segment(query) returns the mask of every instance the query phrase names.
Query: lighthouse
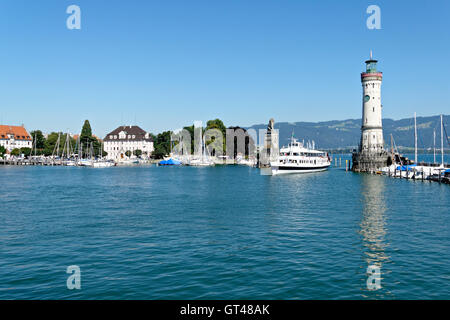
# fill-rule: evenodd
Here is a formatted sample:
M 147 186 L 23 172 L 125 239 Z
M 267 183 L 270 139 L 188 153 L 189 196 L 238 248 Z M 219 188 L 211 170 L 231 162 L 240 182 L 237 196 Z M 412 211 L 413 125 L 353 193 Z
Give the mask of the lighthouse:
M 353 171 L 359 171 L 370 172 L 375 171 L 387 166 L 388 160 L 388 155 L 384 148 L 384 142 L 382 124 L 382 114 L 381 91 L 381 87 L 383 75 L 377 68 L 378 61 L 372 58 L 372 52 L 370 52 L 370 59 L 365 61 L 366 66 L 366 70 L 361 73 L 362 93 L 362 114 L 361 137 L 358 151 L 353 153 Z
M 360 151 L 379 152 L 383 150 L 384 144 L 382 126 L 382 112 L 381 95 L 382 73 L 377 70 L 377 60 L 372 59 L 372 51 L 369 60 L 365 61 L 366 65 L 366 71 L 361 73 L 361 79 L 363 91 L 363 99 L 361 136 Z

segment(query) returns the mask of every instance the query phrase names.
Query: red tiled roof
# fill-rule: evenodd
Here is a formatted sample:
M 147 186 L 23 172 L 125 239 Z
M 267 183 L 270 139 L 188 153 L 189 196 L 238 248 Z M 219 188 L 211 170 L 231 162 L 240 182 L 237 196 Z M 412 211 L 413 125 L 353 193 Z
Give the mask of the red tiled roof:
M 23 126 L 18 126 L 0 125 L 0 139 L 9 139 L 8 135 L 14 135 L 15 140 L 22 140 L 31 141 L 32 139 L 28 132 L 27 131 Z

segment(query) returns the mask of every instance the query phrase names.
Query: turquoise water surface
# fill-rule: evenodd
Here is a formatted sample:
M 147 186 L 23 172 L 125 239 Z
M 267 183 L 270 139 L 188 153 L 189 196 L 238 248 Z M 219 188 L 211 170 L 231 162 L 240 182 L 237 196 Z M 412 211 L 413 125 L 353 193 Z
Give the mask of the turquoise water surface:
M 373 299 L 450 299 L 450 186 L 436 183 L 402 180 L 380 176 L 350 173 L 336 167 L 322 173 L 270 177 L 260 175 L 258 169 L 238 166 L 218 166 L 210 168 L 178 167 L 118 167 L 102 169 L 59 167 L 16 167 L 0 166 L 0 173 L 0 299 Z M 66 267 L 77 264 L 81 270 L 81 290 L 68 290 Z M 367 266 L 378 266 L 381 273 L 380 290 L 367 289 Z

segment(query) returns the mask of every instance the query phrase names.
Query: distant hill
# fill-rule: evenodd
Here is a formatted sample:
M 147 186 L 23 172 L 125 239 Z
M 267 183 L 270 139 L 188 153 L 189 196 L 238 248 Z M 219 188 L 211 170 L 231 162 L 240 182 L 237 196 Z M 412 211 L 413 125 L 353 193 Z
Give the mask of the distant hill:
M 361 129 L 361 119 L 336 120 L 323 122 L 276 122 L 275 118 L 275 128 L 279 130 L 280 134 L 280 145 L 287 145 L 294 129 L 294 136 L 300 140 L 310 141 L 314 140 L 317 148 L 328 149 L 351 148 L 356 148 L 359 144 Z M 383 119 L 383 126 L 385 143 L 390 146 L 390 136 L 392 133 L 397 147 L 414 147 L 414 118 L 408 118 L 399 120 Z M 418 148 L 433 148 L 433 130 L 436 129 L 436 145 L 440 147 L 440 116 L 433 116 L 429 117 L 417 117 L 418 135 Z M 444 115 L 444 124 L 446 127 L 447 135 L 450 134 L 450 115 Z M 258 130 L 267 128 L 267 124 L 260 124 L 245 128 Z M 449 149 L 449 146 L 445 140 L 444 147 Z

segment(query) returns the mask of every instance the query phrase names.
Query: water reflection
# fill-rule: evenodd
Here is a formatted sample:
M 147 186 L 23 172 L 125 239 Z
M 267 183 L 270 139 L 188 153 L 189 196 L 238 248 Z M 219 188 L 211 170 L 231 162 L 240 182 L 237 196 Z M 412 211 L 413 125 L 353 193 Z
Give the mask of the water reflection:
M 384 251 L 388 245 L 385 239 L 387 231 L 385 214 L 387 209 L 386 210 L 385 191 L 385 179 L 382 177 L 368 175 L 363 177 L 362 178 L 362 183 L 361 194 L 363 203 L 362 218 L 360 225 L 360 233 L 363 238 L 363 244 L 365 248 L 364 254 L 367 265 L 374 265 L 382 267 L 383 263 L 387 262 L 389 258 Z
M 378 267 L 380 273 L 376 276 L 381 282 L 377 282 L 382 286 L 373 286 L 369 278 L 368 282 L 364 281 L 364 291 L 376 289 L 373 291 L 376 297 L 381 297 L 385 294 L 391 294 L 384 290 L 377 290 L 386 286 L 383 279 L 387 272 L 383 265 L 389 262 L 389 257 L 386 253 L 386 249 L 389 245 L 386 240 L 387 230 L 386 216 L 385 181 L 384 177 L 366 175 L 362 177 L 361 198 L 363 203 L 362 212 L 362 218 L 360 224 L 360 232 L 363 242 L 363 250 L 365 257 L 365 264 L 363 264 L 363 269 L 369 268 L 374 271 L 374 266 Z

